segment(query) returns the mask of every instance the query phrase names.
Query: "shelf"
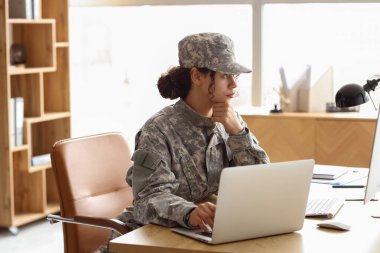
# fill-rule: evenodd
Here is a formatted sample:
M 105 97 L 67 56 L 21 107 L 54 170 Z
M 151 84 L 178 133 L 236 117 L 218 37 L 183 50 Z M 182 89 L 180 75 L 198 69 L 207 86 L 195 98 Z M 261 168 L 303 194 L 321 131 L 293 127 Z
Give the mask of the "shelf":
M 60 206 L 58 202 L 56 203 L 47 203 L 46 212 L 45 211 L 46 216 L 47 214 L 51 214 L 58 213 L 60 210 Z
M 24 182 L 21 184 L 22 190 L 17 190 L 15 194 L 16 200 L 16 210 L 13 221 L 11 226 L 20 226 L 28 223 L 31 221 L 40 219 L 45 218 L 48 214 L 55 213 L 59 212 L 60 208 L 57 190 L 56 189 L 54 178 L 52 178 L 52 174 L 46 177 L 46 182 L 39 181 L 39 180 L 31 182 L 35 184 L 41 182 L 41 185 L 46 184 L 45 193 L 40 190 L 45 189 L 40 186 L 34 185 L 35 186 L 25 188 L 25 185 L 30 185 L 31 183 L 26 183 Z M 44 172 L 42 170 L 41 172 L 30 174 L 33 175 L 38 175 Z M 23 180 L 30 177 L 29 175 L 28 177 L 22 176 Z M 36 202 L 34 204 L 30 203 L 32 201 Z
M 55 45 L 56 49 L 57 48 L 69 47 L 69 43 L 67 42 L 57 42 Z
M 24 97 L 24 113 L 25 117 L 32 117 L 41 116 L 43 113 L 42 105 L 40 104 L 42 93 L 42 78 L 40 73 L 34 73 L 32 74 L 28 74 L 11 76 L 10 80 L 11 86 L 10 85 L 11 91 L 11 97 Z
M 14 170 L 17 171 L 28 171 L 30 162 L 29 161 L 28 149 L 23 150 L 12 152 L 13 166 Z
M 71 114 L 69 113 L 71 112 L 58 112 L 56 113 L 46 113 L 41 117 L 29 117 L 24 119 L 24 122 L 27 124 L 37 123 L 42 122 L 54 120 L 65 118 L 69 118 Z
M 12 147 L 11 146 L 11 151 L 13 152 L 17 152 L 26 150 L 28 149 L 28 145 L 23 144 L 23 145 Z
M 14 170 L 19 171 L 27 172 L 29 173 L 33 173 L 47 170 L 51 168 L 51 164 L 45 164 L 36 166 L 32 166 L 31 163 L 31 159 L 29 153 L 29 149 L 25 150 L 23 150 L 15 152 L 12 153 L 13 162 L 13 166 Z
M 49 73 L 47 73 L 43 76 L 44 90 L 44 112 L 51 112 L 70 111 L 70 104 L 69 65 L 69 52 L 68 48 L 63 47 L 61 48 L 57 48 L 57 71 Z
M 31 157 L 44 154 L 50 153 L 52 147 L 55 142 L 59 140 L 69 138 L 70 136 L 70 117 L 65 117 L 63 118 L 56 118 L 48 120 L 35 122 L 31 124 L 28 127 L 27 131 L 30 143 L 29 143 L 31 148 L 30 153 L 29 161 L 31 161 Z
M 47 214 L 44 212 L 27 212 L 23 213 L 19 213 L 14 216 L 14 221 L 12 226 L 19 226 L 24 225 L 33 221 L 40 219 L 46 218 Z
M 69 41 L 68 38 L 69 34 L 68 29 L 68 20 L 69 16 L 68 11 L 68 0 L 41 0 L 42 18 L 47 19 L 48 19 L 52 18 L 56 20 L 57 30 L 56 37 L 58 42 L 59 41 Z
M 29 68 L 44 68 L 55 67 L 56 57 L 56 53 L 54 49 L 56 31 L 55 30 L 55 20 L 33 20 L 33 22 L 29 22 L 25 23 L 18 19 L 10 23 L 10 31 L 12 35 L 9 39 L 10 45 L 15 44 L 20 44 L 24 46 L 26 51 L 26 63 L 25 61 L 26 68 L 25 72 Z M 17 73 L 22 70 L 13 70 Z
M 48 72 L 52 72 L 56 71 L 56 67 L 38 67 L 33 68 L 33 67 L 22 68 L 9 66 L 9 74 L 11 75 L 15 75 L 32 74 Z
M 38 172 L 39 171 L 43 171 L 51 168 L 51 164 L 49 164 L 51 163 L 37 166 L 30 166 L 29 170 L 27 171 L 30 173 Z
M 40 212 L 39 213 L 44 212 L 44 202 L 46 201 L 43 197 L 44 187 L 40 187 L 45 185 L 44 178 L 44 172 L 40 171 L 35 173 L 29 173 L 25 171 L 14 170 L 14 190 L 15 210 L 15 214 L 32 213 Z
M 0 0 L 0 134 L 0 227 L 20 226 L 46 217 L 47 214 L 60 212 L 59 197 L 51 164 L 36 166 L 31 166 L 31 157 L 50 153 L 53 144 L 59 140 L 69 138 L 71 134 L 69 59 L 69 49 L 68 16 L 69 0 L 40 0 L 41 13 L 41 19 L 9 19 L 9 1 L 17 0 Z M 11 138 L 11 128 L 12 112 L 10 106 L 11 97 L 20 97 L 24 98 L 23 145 L 14 147 Z M 10 65 L 19 61 L 11 51 L 13 44 L 20 44 L 24 46 L 26 53 L 26 59 L 24 64 Z
M 10 24 L 55 24 L 55 20 L 53 19 L 8 19 L 7 23 Z

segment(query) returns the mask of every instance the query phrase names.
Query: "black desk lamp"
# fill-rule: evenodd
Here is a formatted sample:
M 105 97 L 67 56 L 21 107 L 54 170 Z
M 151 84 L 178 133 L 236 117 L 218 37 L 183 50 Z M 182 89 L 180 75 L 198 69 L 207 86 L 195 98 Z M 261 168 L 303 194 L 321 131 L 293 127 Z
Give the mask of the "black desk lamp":
M 367 102 L 370 98 L 376 110 L 378 110 L 377 109 L 370 95 L 370 91 L 375 91 L 375 89 L 380 81 L 380 77 L 379 79 L 375 79 L 367 80 L 367 83 L 362 86 L 357 84 L 347 84 L 340 88 L 336 94 L 335 98 L 336 106 L 339 107 L 347 107 L 356 106 Z

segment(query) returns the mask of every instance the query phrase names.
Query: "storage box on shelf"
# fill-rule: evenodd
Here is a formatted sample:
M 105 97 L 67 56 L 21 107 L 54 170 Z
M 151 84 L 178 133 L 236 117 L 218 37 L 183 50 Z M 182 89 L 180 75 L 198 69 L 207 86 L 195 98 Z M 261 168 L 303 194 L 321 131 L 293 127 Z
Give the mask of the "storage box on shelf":
M 33 157 L 49 153 L 52 146 L 56 140 L 70 137 L 70 119 L 69 54 L 68 31 L 68 0 L 41 0 L 41 19 L 9 19 L 9 0 L 0 0 L 0 151 L 0 227 L 16 227 L 44 217 L 50 213 L 59 211 L 59 199 L 50 162 L 33 166 L 31 162 Z M 12 113 L 10 103 L 12 97 L 22 97 L 24 101 L 23 140 L 22 145 L 14 146 L 11 141 Z M 12 44 L 22 45 L 26 53 L 26 60 L 24 64 L 12 66 L 10 50 Z

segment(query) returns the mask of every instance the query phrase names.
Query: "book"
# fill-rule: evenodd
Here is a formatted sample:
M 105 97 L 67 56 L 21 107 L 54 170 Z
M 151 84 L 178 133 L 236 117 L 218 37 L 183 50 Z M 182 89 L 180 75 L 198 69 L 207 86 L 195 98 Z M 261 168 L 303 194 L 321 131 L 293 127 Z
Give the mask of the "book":
M 38 156 L 33 156 L 31 160 L 31 165 L 33 166 L 37 166 L 41 165 L 50 164 L 51 162 L 50 153 L 46 153 L 48 154 L 36 155 Z
M 33 12 L 33 18 L 36 19 L 41 19 L 41 3 L 40 5 L 41 0 L 32 0 L 33 4 L 32 8 Z
M 24 98 L 22 97 L 15 97 L 14 100 L 14 124 L 15 140 L 14 145 L 17 146 L 23 145 L 23 131 L 24 111 Z
M 32 19 L 33 17 L 33 0 L 9 0 L 9 18 L 15 18 L 28 19 Z
M 316 164 L 314 167 L 313 174 L 313 179 L 317 179 L 334 180 L 340 177 L 349 171 L 348 170 L 346 167 L 338 166 L 324 165 L 320 165 Z
M 9 119 L 9 129 L 10 133 L 9 142 L 10 147 L 15 147 L 15 111 L 15 98 L 10 98 Z

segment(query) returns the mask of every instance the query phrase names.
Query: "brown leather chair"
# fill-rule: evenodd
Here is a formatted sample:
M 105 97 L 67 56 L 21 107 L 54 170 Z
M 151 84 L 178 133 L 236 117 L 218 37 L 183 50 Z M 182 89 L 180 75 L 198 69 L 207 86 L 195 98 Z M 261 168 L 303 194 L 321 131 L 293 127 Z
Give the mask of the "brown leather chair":
M 125 181 L 126 173 L 131 164 L 131 151 L 123 135 L 119 133 L 107 133 L 63 140 L 54 143 L 51 153 L 52 164 L 60 199 L 61 217 L 57 215 L 49 215 L 48 220 L 52 222 L 63 221 L 64 245 L 66 253 L 96 252 L 100 246 L 107 244 L 111 231 L 103 228 L 109 228 L 120 234 L 130 231 L 122 222 L 113 219 L 126 207 L 132 205 L 133 197 L 131 188 Z

